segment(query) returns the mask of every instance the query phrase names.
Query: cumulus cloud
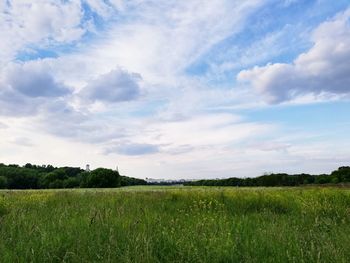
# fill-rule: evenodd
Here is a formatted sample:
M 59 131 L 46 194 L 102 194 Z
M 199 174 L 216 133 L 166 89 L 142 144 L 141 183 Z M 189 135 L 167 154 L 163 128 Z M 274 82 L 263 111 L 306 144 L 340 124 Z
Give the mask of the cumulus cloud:
M 66 95 L 70 92 L 68 88 L 63 84 L 56 81 L 50 72 L 42 68 L 35 67 L 31 64 L 22 65 L 16 65 L 7 70 L 5 78 L 5 84 L 9 88 L 16 92 L 18 92 L 25 96 L 34 98 L 39 97 L 57 97 L 61 96 Z
M 317 95 L 322 93 L 341 94 L 350 94 L 350 24 L 349 20 L 350 16 L 350 8 L 344 12 L 336 16 L 331 20 L 325 22 L 318 26 L 312 34 L 313 47 L 305 53 L 299 55 L 292 64 L 279 63 L 271 64 L 261 67 L 257 66 L 251 69 L 241 71 L 237 77 L 238 80 L 248 82 L 263 95 L 266 101 L 270 103 L 278 103 L 292 99 L 300 95 L 310 94 L 309 93 Z
M 130 73 L 126 71 L 119 69 L 115 69 L 106 74 L 100 76 L 96 79 L 92 81 L 83 89 L 81 93 L 82 97 L 87 99 L 91 101 L 96 101 L 107 102 L 111 103 L 116 102 L 127 101 L 135 99 L 140 95 L 140 90 L 139 81 L 141 80 L 141 76 L 136 73 Z
M 42 101 L 40 100 L 42 99 L 31 99 L 29 102 L 28 98 L 18 93 L 11 90 L 5 89 L 4 87 L 0 87 L 0 115 L 15 116 L 24 116 L 34 114 Z
M 60 82 L 56 81 L 54 77 L 49 70 L 34 64 L 25 64 L 21 65 L 17 64 L 13 64 L 4 69 L 0 74 L 0 114 L 5 115 L 29 115 L 33 114 L 49 100 L 62 97 L 71 93 L 70 89 Z

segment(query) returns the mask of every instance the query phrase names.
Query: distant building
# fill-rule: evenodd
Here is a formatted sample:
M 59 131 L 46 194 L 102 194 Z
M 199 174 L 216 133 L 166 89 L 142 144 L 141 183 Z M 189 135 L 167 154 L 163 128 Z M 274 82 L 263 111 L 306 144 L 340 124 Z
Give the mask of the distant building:
M 191 180 L 179 179 L 155 179 L 146 177 L 146 179 L 145 179 L 147 183 L 152 184 L 182 184 L 188 181 L 190 181 Z
M 85 171 L 88 172 L 90 172 L 90 165 L 88 164 L 87 163 Z

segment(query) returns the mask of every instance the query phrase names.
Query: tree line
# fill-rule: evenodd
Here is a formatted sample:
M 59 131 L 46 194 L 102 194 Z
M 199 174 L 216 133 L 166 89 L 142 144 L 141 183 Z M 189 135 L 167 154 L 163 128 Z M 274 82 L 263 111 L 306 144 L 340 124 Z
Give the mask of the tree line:
M 60 188 L 110 188 L 133 185 L 144 185 L 148 183 L 144 180 L 120 175 L 118 171 L 104 168 L 100 168 L 90 171 L 86 171 L 80 168 L 72 167 L 60 167 L 58 168 L 51 165 L 34 165 L 29 163 L 23 166 L 21 166 L 14 164 L 7 165 L 0 163 L 0 189 L 37 189 Z
M 202 180 L 187 182 L 184 183 L 184 185 L 191 186 L 296 186 L 314 184 L 331 184 L 346 183 L 350 183 L 350 166 L 343 166 L 334 171 L 329 174 L 313 175 L 303 173 L 301 174 L 294 174 L 292 175 L 284 173 L 279 173 L 265 174 L 265 175 L 253 178 L 235 178 L 235 177 L 224 179 Z
M 120 175 L 118 171 L 104 168 L 100 168 L 90 171 L 86 171 L 80 168 L 74 167 L 55 167 L 51 165 L 34 165 L 29 163 L 23 166 L 13 164 L 7 165 L 0 163 L 0 189 L 41 189 L 64 188 L 110 188 L 135 185 L 160 184 L 165 186 L 164 182 L 152 183 L 148 183 L 144 180 Z M 273 173 L 253 178 L 238 178 L 234 177 L 225 179 L 204 180 L 181 182 L 174 181 L 165 185 L 177 184 L 181 183 L 186 186 L 296 186 L 314 184 L 327 184 L 350 183 L 350 166 L 343 166 L 334 171 L 329 174 L 313 175 L 303 173 L 299 174 Z

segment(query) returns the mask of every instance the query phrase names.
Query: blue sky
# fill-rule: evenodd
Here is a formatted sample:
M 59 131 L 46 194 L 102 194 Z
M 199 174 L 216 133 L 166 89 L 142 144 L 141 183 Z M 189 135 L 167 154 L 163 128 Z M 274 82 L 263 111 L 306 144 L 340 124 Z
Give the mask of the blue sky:
M 324 173 L 350 163 L 350 122 L 348 118 L 350 110 L 350 3 L 346 0 L 333 1 L 273 0 L 161 1 L 157 0 L 35 0 L 12 0 L 0 2 L 0 162 L 24 164 L 28 162 L 39 164 L 67 165 L 84 167 L 88 163 L 94 168 L 103 166 L 113 168 L 118 165 L 122 173 L 136 177 L 183 179 L 257 176 L 267 172 L 297 172 Z

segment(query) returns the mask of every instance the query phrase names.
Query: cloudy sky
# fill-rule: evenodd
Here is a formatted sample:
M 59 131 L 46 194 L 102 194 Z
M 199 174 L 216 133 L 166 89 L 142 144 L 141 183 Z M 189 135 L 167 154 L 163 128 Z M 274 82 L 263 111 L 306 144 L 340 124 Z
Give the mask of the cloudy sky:
M 0 162 L 23 164 L 27 163 L 77 166 L 84 167 L 88 162 L 93 168 L 118 166 L 123 174 L 141 178 L 211 178 L 257 176 L 265 172 L 316 173 L 328 172 L 350 162 L 350 0 L 159 0 L 0 0 Z

